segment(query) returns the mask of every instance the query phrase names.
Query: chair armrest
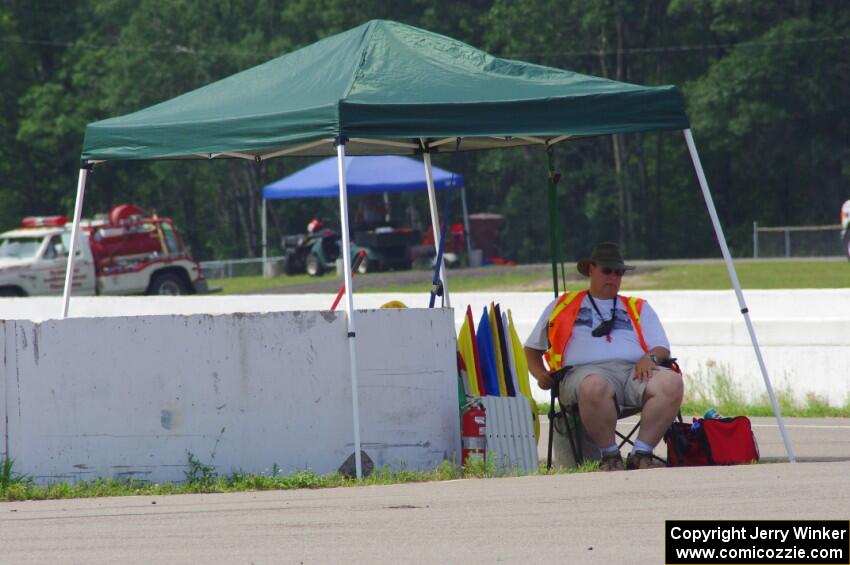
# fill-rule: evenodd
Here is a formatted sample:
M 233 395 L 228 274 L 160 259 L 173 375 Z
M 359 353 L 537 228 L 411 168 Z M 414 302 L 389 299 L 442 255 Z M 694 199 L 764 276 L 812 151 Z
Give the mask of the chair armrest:
M 672 370 L 677 373 L 681 375 L 682 372 L 677 362 L 677 358 L 671 358 L 666 359 L 659 364 L 661 366 Z

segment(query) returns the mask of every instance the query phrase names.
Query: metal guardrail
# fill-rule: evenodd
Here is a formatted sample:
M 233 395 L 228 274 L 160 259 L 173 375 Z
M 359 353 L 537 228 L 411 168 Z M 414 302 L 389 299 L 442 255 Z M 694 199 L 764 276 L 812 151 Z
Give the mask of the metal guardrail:
M 760 255 L 760 248 L 759 233 L 780 233 L 784 234 L 784 255 L 778 255 L 788 258 L 792 256 L 792 247 L 791 234 L 802 232 L 826 232 L 833 231 L 837 234 L 834 246 L 831 239 L 826 243 L 827 247 L 823 253 L 817 253 L 810 244 L 802 255 L 816 256 L 821 255 L 828 256 L 837 254 L 836 250 L 840 248 L 840 234 L 842 227 L 840 224 L 828 225 L 804 226 L 788 226 L 766 227 L 759 227 L 757 222 L 753 222 L 753 257 L 757 259 Z M 775 253 L 769 256 L 777 256 Z M 820 245 L 815 247 L 823 246 L 823 242 Z
M 236 277 L 241 276 L 259 276 L 263 275 L 263 258 L 248 258 L 244 259 L 236 259 L 209 261 L 199 262 L 200 266 L 206 279 L 219 279 Z M 267 257 L 266 262 L 272 264 L 283 260 L 283 256 Z

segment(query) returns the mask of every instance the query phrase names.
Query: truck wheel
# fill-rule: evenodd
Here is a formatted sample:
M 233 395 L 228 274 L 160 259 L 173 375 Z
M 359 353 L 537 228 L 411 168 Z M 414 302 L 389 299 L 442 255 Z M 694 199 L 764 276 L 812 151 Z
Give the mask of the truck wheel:
M 149 294 L 158 295 L 184 295 L 188 293 L 183 279 L 178 275 L 174 273 L 161 273 L 156 275 L 151 284 Z
M 310 253 L 306 260 L 306 271 L 308 275 L 313 276 L 321 276 L 324 272 L 324 268 L 321 261 L 318 256 L 318 255 L 314 253 Z
M 283 262 L 283 270 L 286 275 L 292 275 L 296 274 L 298 270 L 297 259 L 295 253 L 289 251 L 285 256 Z

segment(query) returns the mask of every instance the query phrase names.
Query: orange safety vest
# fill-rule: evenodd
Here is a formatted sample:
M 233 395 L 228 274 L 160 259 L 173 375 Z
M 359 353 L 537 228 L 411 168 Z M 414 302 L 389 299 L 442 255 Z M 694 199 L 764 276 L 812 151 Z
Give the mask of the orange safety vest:
M 544 357 L 551 371 L 561 370 L 567 346 L 571 338 L 574 326 L 583 300 L 588 290 L 582 291 L 572 291 L 565 293 L 559 297 L 549 319 L 548 330 L 548 339 L 550 346 Z M 644 339 L 640 323 L 641 312 L 645 300 L 638 298 L 617 295 L 623 302 L 627 313 L 631 320 L 640 345 L 645 352 L 650 351 Z

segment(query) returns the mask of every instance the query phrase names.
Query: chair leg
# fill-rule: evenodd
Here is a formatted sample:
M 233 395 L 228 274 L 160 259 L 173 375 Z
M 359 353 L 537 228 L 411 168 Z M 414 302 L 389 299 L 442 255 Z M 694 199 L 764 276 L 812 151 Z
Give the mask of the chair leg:
M 583 452 L 583 445 L 582 436 L 584 432 L 576 406 L 576 411 L 572 412 L 573 421 L 569 428 L 571 448 L 577 465 L 582 464 L 585 460 Z M 565 414 L 565 420 L 569 419 L 569 414 Z
M 565 429 L 573 456 L 577 464 L 583 463 L 583 456 L 581 450 L 581 443 L 577 447 L 575 439 L 576 434 L 573 425 L 569 421 L 569 416 L 564 410 L 561 405 L 561 415 L 564 421 Z M 554 435 L 556 432 L 554 424 L 555 418 L 554 408 L 550 408 L 549 417 L 549 432 L 547 458 L 547 470 L 550 470 L 552 465 L 553 445 Z
M 617 436 L 618 436 L 624 440 L 619 444 L 620 448 L 627 443 L 634 445 L 630 438 L 639 429 L 640 423 L 640 419 L 627 436 L 622 435 L 619 431 L 616 432 Z M 663 458 L 659 456 L 653 452 L 652 457 L 657 460 L 669 466 L 669 462 L 667 458 Z M 677 416 L 675 421 L 682 422 L 683 419 L 680 411 Z
M 557 399 L 565 425 L 565 430 L 567 434 L 573 456 L 577 465 L 584 463 L 584 458 L 581 439 L 582 430 L 579 409 L 577 405 L 568 410 L 562 405 L 558 394 L 552 394 L 549 413 L 549 438 L 547 460 L 547 469 L 551 469 L 554 432 L 555 434 L 554 421 L 555 415 L 554 404 Z M 641 419 L 635 425 L 628 434 L 624 435 L 615 428 L 615 433 L 622 441 L 617 445 L 620 449 L 627 444 L 634 446 L 634 442 L 631 438 L 637 433 L 640 427 Z M 668 460 L 653 453 L 653 458 L 667 465 Z M 677 416 L 677 421 L 681 422 L 683 419 L 680 411 Z M 620 414 L 620 410 L 617 404 L 618 421 Z M 573 418 L 573 423 L 570 422 L 570 414 Z M 614 400 L 616 406 L 616 398 Z
M 618 445 L 618 449 L 622 449 L 624 445 L 628 444 L 633 446 L 634 444 L 631 438 L 639 428 L 640 424 L 640 418 L 638 422 L 627 435 L 624 435 L 616 429 L 616 423 L 615 426 L 615 436 L 620 438 L 622 441 Z M 613 396 L 612 400 L 614 404 L 617 416 L 618 423 L 622 415 L 622 412 L 615 396 Z
M 554 383 L 550 391 L 550 406 L 548 414 L 549 420 L 549 434 L 547 450 L 547 470 L 551 469 L 552 461 L 554 435 L 556 431 L 554 424 L 556 415 L 555 410 L 555 405 L 556 399 L 560 409 L 573 457 L 577 464 L 583 463 L 583 456 L 577 430 L 580 430 L 580 421 L 577 416 L 578 412 L 578 407 L 574 406 L 574 413 L 577 421 L 571 424 L 569 420 L 569 416 L 570 412 L 566 410 L 560 399 L 560 384 L 564 377 L 565 372 L 570 368 L 566 367 L 561 370 L 553 374 Z
M 634 446 L 634 443 L 631 439 L 632 435 L 639 430 L 640 420 L 633 428 L 628 435 L 624 435 L 618 431 L 616 433 L 622 440 L 619 445 L 619 448 L 621 448 L 627 443 L 632 446 Z M 651 456 L 666 465 L 668 464 L 667 460 L 659 456 L 653 452 Z
M 577 466 L 584 462 L 583 445 L 582 437 L 583 433 L 578 404 L 571 406 L 570 410 L 567 410 L 558 397 L 560 408 L 564 418 L 565 426 L 568 436 L 572 453 Z M 571 414 L 573 418 L 573 423 L 568 422 Z
M 549 421 L 549 430 L 547 454 L 547 470 L 551 469 L 552 464 L 553 446 L 555 429 L 554 426 L 555 411 L 554 406 L 555 400 L 557 396 L 555 392 L 556 389 L 553 388 L 550 397 L 550 407 L 547 414 Z
M 634 441 L 630 438 L 638 431 L 640 424 L 640 419 L 627 435 L 623 435 L 622 433 L 615 429 L 615 434 L 622 440 L 617 447 L 622 448 L 626 443 L 634 447 Z
M 640 427 L 641 420 L 639 420 L 627 435 L 624 435 L 620 432 L 615 430 L 615 434 L 622 440 L 617 447 L 622 448 L 627 443 L 632 446 L 634 446 L 634 443 L 631 438 L 638 431 Z M 668 460 L 659 456 L 653 452 L 652 457 L 657 460 L 668 466 Z M 677 417 L 678 421 L 682 421 L 681 414 L 680 412 Z

